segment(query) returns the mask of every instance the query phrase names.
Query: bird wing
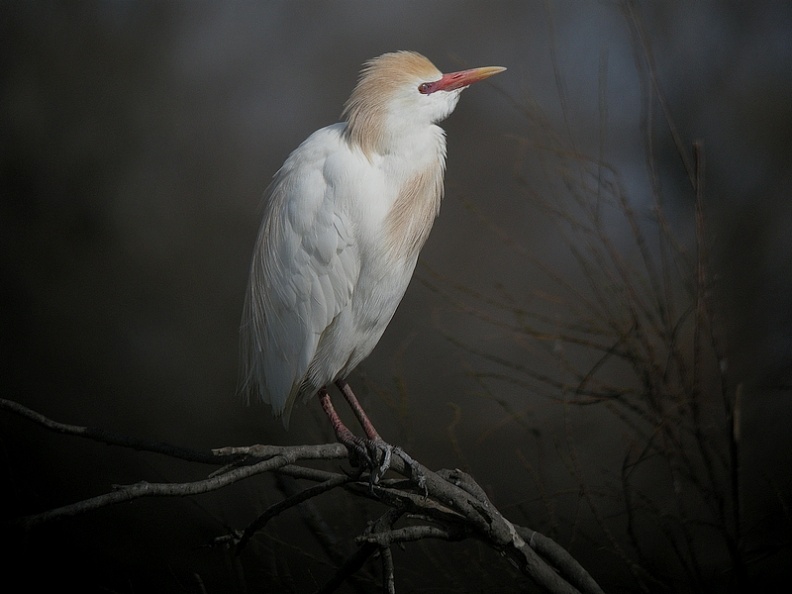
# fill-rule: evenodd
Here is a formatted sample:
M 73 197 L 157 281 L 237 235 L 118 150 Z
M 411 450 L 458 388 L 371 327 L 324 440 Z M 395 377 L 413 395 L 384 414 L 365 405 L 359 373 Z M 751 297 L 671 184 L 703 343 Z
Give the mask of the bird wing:
M 315 133 L 293 152 L 276 175 L 271 186 L 254 252 L 242 320 L 243 390 L 254 393 L 271 404 L 276 415 L 284 414 L 284 423 L 288 424 L 288 415 L 315 355 L 322 334 L 349 303 L 360 272 L 359 252 L 353 237 L 353 225 L 340 206 L 340 197 L 344 192 L 344 183 L 329 174 L 328 159 L 335 158 L 339 150 L 347 150 L 339 130 L 331 126 Z

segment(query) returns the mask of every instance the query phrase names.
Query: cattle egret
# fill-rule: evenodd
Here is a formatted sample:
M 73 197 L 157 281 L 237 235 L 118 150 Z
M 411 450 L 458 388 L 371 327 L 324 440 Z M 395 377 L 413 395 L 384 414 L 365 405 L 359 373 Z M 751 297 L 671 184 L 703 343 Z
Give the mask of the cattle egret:
M 344 379 L 375 347 L 403 297 L 442 200 L 446 150 L 445 133 L 437 124 L 452 113 L 463 90 L 468 86 L 505 70 L 501 67 L 485 67 L 444 74 L 419 53 L 400 51 L 384 54 L 365 63 L 356 86 L 345 105 L 341 122 L 313 132 L 286 160 L 269 187 L 251 265 L 241 327 L 243 369 L 242 390 L 268 402 L 287 428 L 294 404 L 318 395 L 340 442 L 346 445 L 355 464 L 361 460 L 375 471 L 372 454 L 385 472 L 391 449 L 382 441 Z M 362 425 L 367 439 L 356 437 L 341 421 L 332 405 L 326 386 L 336 383 Z

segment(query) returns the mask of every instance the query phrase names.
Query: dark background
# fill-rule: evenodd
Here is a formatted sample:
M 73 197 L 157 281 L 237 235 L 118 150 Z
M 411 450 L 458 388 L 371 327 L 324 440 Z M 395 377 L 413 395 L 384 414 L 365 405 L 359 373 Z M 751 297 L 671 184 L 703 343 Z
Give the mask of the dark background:
M 650 220 L 652 197 L 659 194 L 681 243 L 692 246 L 694 196 L 663 111 L 665 107 L 686 152 L 696 139 L 706 147 L 705 202 L 713 302 L 720 312 L 732 382 L 741 385 L 741 488 L 750 584 L 757 587 L 790 577 L 790 380 L 792 376 L 792 292 L 789 228 L 792 218 L 792 8 L 788 2 L 728 3 L 654 3 L 633 8 L 616 2 L 316 2 L 112 2 L 3 2 L 0 11 L 0 393 L 54 419 L 197 448 L 263 443 L 315 443 L 332 438 L 315 402 L 295 411 L 287 433 L 262 405 L 245 406 L 236 395 L 238 324 L 262 192 L 286 155 L 313 130 L 336 121 L 364 60 L 394 49 L 420 50 L 444 71 L 484 65 L 506 65 L 507 72 L 467 91 L 446 124 L 449 148 L 445 203 L 411 286 L 380 346 L 351 379 L 382 434 L 432 468 L 465 468 L 477 478 L 507 517 L 553 535 L 580 560 L 607 591 L 708 589 L 719 591 L 731 582 L 730 564 L 716 544 L 697 543 L 701 579 L 692 584 L 672 560 L 667 541 L 647 531 L 645 552 L 667 581 L 635 578 L 630 550 L 615 547 L 603 527 L 621 537 L 624 504 L 610 483 L 630 444 L 629 432 L 596 406 L 570 411 L 549 388 L 483 382 L 480 374 L 498 366 L 481 353 L 511 361 L 531 361 L 532 350 L 490 320 L 485 297 L 464 308 L 455 297 L 469 290 L 544 311 L 549 305 L 532 297 L 549 285 L 516 254 L 523 249 L 578 286 L 586 285 L 535 197 L 564 200 L 568 160 L 582 154 L 609 162 L 636 212 Z M 214 537 L 243 526 L 282 495 L 272 480 L 263 478 L 192 500 L 138 501 L 26 534 L 10 531 L 4 541 L 15 551 L 3 580 L 117 592 L 176 592 L 309 591 L 333 572 L 294 512 L 282 516 L 241 559 L 207 545 Z M 3 412 L 0 421 L 6 518 L 13 518 L 109 491 L 112 484 L 195 480 L 207 469 L 56 435 Z M 397 585 L 407 591 L 506 591 L 523 584 L 497 555 L 477 546 L 427 542 L 397 552 Z M 347 540 L 369 520 L 338 496 L 320 502 Z M 616 216 L 607 224 L 615 245 L 630 257 L 629 228 Z M 494 227 L 518 242 L 520 247 L 500 241 Z M 652 91 L 653 80 L 663 92 L 664 103 Z M 551 313 L 563 325 L 562 306 Z

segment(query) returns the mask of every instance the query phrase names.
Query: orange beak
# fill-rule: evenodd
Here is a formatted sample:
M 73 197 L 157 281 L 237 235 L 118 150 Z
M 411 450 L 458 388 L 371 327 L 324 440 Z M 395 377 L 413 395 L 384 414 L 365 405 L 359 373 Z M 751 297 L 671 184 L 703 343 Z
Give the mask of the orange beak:
M 497 66 L 490 66 L 471 69 L 445 74 L 439 80 L 421 85 L 420 89 L 422 93 L 427 94 L 438 91 L 450 91 L 466 87 L 476 82 L 481 81 L 506 70 L 506 68 Z

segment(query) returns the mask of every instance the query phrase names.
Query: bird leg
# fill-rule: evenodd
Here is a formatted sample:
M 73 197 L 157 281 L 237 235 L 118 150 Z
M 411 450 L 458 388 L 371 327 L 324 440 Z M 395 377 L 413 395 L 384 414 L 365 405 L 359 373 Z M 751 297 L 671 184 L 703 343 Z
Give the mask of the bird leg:
M 337 387 L 341 391 L 359 422 L 368 438 L 367 446 L 370 453 L 375 459 L 380 459 L 379 453 L 381 453 L 381 461 L 378 469 L 374 470 L 372 465 L 372 484 L 376 484 L 390 467 L 392 455 L 395 449 L 383 440 L 378 433 L 362 407 L 348 383 L 344 379 L 340 379 L 335 382 Z
M 392 456 L 397 455 L 404 461 L 411 470 L 411 479 L 428 495 L 425 476 L 416 461 L 398 446 L 392 446 L 382 440 L 357 399 L 348 383 L 342 379 L 336 381 L 336 385 L 342 392 L 370 440 L 369 448 L 380 449 L 383 453 L 383 459 L 376 477 L 375 483 L 382 477 L 389 468 Z
M 339 442 L 346 446 L 350 456 L 350 463 L 354 466 L 359 466 L 361 462 L 370 470 L 370 481 L 372 485 L 376 484 L 390 467 L 393 448 L 385 442 L 381 438 L 366 415 L 351 389 L 342 379 L 337 385 L 344 395 L 353 411 L 363 427 L 367 438 L 362 438 L 353 434 L 340 418 L 332 403 L 329 393 L 326 388 L 320 389 L 318 393 L 319 399 L 323 409 L 330 421 Z
M 318 393 L 320 403 L 325 413 L 329 419 L 338 440 L 349 449 L 357 450 L 359 438 L 352 433 L 345 425 L 336 412 L 326 388 L 321 388 Z
M 348 383 L 344 379 L 340 379 L 335 382 L 337 387 L 341 391 L 361 425 L 368 438 L 373 441 L 383 441 L 357 399 Z
M 325 413 L 329 419 L 339 442 L 346 446 L 349 453 L 350 462 L 353 466 L 357 467 L 362 465 L 370 469 L 370 482 L 375 485 L 390 465 L 391 453 L 384 441 L 380 439 L 364 439 L 353 434 L 339 417 L 332 403 L 329 393 L 325 388 L 321 388 L 318 393 L 320 402 Z M 381 451 L 383 462 L 379 463 Z
M 420 488 L 426 491 L 426 479 L 417 462 L 399 447 L 394 447 L 385 442 L 380 436 L 357 399 L 348 383 L 344 379 L 339 379 L 335 383 L 346 399 L 370 441 L 367 444 L 368 450 L 376 456 L 377 451 L 382 451 L 382 460 L 376 474 L 372 473 L 374 485 L 383 476 L 390 466 L 391 459 L 394 454 L 402 458 L 410 468 L 412 478 Z
M 392 457 L 395 453 L 410 467 L 412 480 L 427 494 L 426 479 L 418 463 L 398 447 L 394 447 L 385 442 L 379 435 L 357 399 L 348 383 L 343 380 L 337 380 L 336 385 L 344 396 L 364 430 L 368 439 L 361 438 L 353 434 L 339 417 L 332 403 L 329 393 L 325 387 L 318 391 L 319 397 L 322 407 L 329 419 L 339 442 L 345 445 L 350 455 L 350 462 L 356 467 L 361 460 L 371 471 L 369 476 L 371 485 L 377 484 L 385 473 L 390 467 Z

